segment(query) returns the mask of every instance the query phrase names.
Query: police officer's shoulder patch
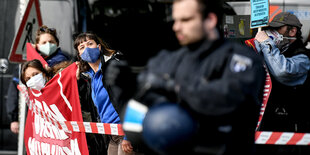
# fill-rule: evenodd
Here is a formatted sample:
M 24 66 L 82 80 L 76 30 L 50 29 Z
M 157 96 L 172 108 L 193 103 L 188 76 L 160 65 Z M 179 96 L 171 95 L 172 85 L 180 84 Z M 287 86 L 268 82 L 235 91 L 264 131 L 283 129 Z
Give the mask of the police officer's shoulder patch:
M 253 62 L 249 57 L 238 54 L 234 54 L 232 57 L 232 59 L 230 64 L 230 68 L 232 72 L 242 72 L 252 67 L 252 64 Z

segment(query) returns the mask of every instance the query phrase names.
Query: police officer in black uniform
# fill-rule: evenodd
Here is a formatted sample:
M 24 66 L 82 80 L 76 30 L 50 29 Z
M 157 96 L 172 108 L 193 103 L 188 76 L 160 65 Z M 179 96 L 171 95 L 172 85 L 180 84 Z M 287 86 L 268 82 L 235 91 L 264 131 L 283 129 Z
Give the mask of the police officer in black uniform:
M 137 76 L 138 87 L 136 93 L 133 99 L 148 106 L 149 110 L 146 114 L 142 124 L 143 130 L 136 135 L 132 132 L 125 129 L 126 136 L 134 144 L 141 142 L 139 138 L 142 137 L 143 142 L 147 144 L 147 149 L 143 149 L 145 154 L 245 154 L 249 155 L 254 153 L 254 136 L 259 114 L 259 110 L 262 102 L 262 95 L 265 78 L 265 74 L 261 58 L 248 48 L 244 46 L 225 40 L 220 29 L 224 7 L 220 0 L 175 0 L 173 3 L 173 9 L 172 16 L 174 20 L 173 29 L 179 42 L 182 47 L 176 51 L 171 51 L 163 50 L 148 62 L 146 69 Z M 106 76 L 118 69 L 120 74 L 109 80 L 114 82 L 115 85 L 123 83 L 132 83 L 126 77 L 121 70 L 122 66 L 111 65 L 106 70 Z M 127 120 L 126 108 L 124 116 L 120 116 L 122 120 Z M 170 137 L 184 137 L 188 135 L 193 136 L 190 138 L 178 138 L 174 139 Z M 188 129 L 188 134 L 184 135 L 184 128 Z M 171 104 L 162 104 L 167 102 L 172 103 L 178 106 L 171 106 Z M 195 123 L 189 123 L 192 119 Z M 193 128 L 187 128 L 190 124 Z M 184 142 L 181 142 L 175 139 L 180 139 Z M 169 108 L 171 112 L 170 111 L 164 108 Z M 191 118 L 188 118 L 188 113 Z
M 150 60 L 145 71 L 138 76 L 138 82 L 140 87 L 138 100 L 142 103 L 150 106 L 164 102 L 175 102 L 188 111 L 198 123 L 198 130 L 196 136 L 191 140 L 192 146 L 190 145 L 179 147 L 175 150 L 166 152 L 162 150 L 156 152 L 171 154 L 184 149 L 192 154 L 252 154 L 254 150 L 254 136 L 259 114 L 259 110 L 262 98 L 262 91 L 265 79 L 265 75 L 261 59 L 250 49 L 241 45 L 223 39 L 220 28 L 222 19 L 223 9 L 220 1 L 208 0 L 175 0 L 173 4 L 173 9 L 172 16 L 174 20 L 173 29 L 179 42 L 183 47 L 179 50 L 172 52 L 163 50 L 155 57 Z M 183 121 L 174 116 L 175 121 Z M 177 134 L 177 131 L 169 131 L 173 134 Z M 162 124 L 158 124 L 159 129 Z

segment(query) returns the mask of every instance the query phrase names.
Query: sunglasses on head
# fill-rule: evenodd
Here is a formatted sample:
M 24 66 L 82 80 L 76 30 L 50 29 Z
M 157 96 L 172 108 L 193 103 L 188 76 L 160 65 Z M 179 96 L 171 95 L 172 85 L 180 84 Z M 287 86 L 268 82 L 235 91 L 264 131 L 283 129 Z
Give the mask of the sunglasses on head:
M 41 27 L 40 30 L 42 32 L 49 32 L 47 31 L 51 32 L 55 32 L 57 30 L 53 28 L 45 28 Z

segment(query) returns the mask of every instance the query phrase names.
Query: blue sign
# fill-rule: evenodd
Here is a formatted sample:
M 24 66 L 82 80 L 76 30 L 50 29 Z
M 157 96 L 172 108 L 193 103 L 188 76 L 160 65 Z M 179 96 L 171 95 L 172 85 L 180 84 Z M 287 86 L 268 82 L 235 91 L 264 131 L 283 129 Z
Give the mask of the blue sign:
M 268 25 L 269 17 L 269 0 L 251 0 L 251 28 L 254 28 L 266 26 Z
M 289 12 L 295 15 L 296 15 L 299 20 L 310 20 L 310 10 L 303 10 L 300 9 L 296 10 L 288 10 L 285 12 Z

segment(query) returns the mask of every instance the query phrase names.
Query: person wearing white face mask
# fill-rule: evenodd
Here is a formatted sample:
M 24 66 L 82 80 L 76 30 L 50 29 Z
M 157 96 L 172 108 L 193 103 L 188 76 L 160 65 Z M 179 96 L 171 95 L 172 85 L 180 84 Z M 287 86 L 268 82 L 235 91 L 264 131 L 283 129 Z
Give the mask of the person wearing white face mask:
M 50 67 L 51 67 L 63 61 L 65 61 L 69 60 L 69 58 L 66 54 L 62 52 L 61 48 L 59 46 L 59 38 L 58 40 L 56 29 L 47 27 L 48 26 L 43 25 L 37 30 L 36 35 L 36 43 L 34 46 L 38 52 L 47 62 L 49 66 Z
M 34 60 L 28 61 L 22 64 L 21 72 L 20 77 L 21 82 L 33 91 L 41 91 L 43 94 L 42 90 L 45 86 L 47 82 L 65 68 L 73 63 L 68 61 L 61 62 L 53 66 L 54 67 L 45 68 L 39 60 L 35 59 Z M 93 122 L 97 120 L 98 114 L 94 112 L 97 109 L 91 103 L 91 99 L 85 98 L 86 94 L 86 90 L 89 86 L 85 84 L 84 80 L 78 80 L 78 88 L 79 94 L 75 94 L 77 95 L 81 94 L 80 101 L 82 113 L 83 121 L 88 122 Z M 94 155 L 105 155 L 104 149 L 100 150 L 104 141 L 102 135 L 98 134 L 86 134 L 87 143 L 89 152 L 89 154 Z
M 28 88 L 38 90 L 36 91 L 40 91 L 43 87 L 44 88 L 46 83 L 51 77 L 50 73 L 45 69 L 40 61 L 36 59 L 33 60 L 25 62 L 22 66 L 21 73 L 21 82 L 27 86 Z
M 69 57 L 65 54 L 62 51 L 59 46 L 59 38 L 58 40 L 56 29 L 47 27 L 48 26 L 43 25 L 37 30 L 36 34 L 36 38 L 35 43 L 33 46 L 43 58 L 47 61 L 48 67 L 52 67 L 64 61 L 68 61 Z M 18 74 L 19 70 L 18 65 L 13 75 L 14 75 L 11 81 L 9 86 L 8 93 L 7 93 L 10 99 L 6 101 L 7 109 L 8 114 L 11 121 L 11 131 L 15 133 L 18 133 L 18 125 L 19 127 L 18 118 L 18 96 L 17 84 L 19 83 L 19 79 Z M 43 66 L 46 68 L 47 66 Z
M 264 114 L 259 127 L 258 130 L 265 131 L 292 132 L 308 132 L 310 129 L 310 115 L 308 111 L 310 99 L 307 94 L 310 90 L 310 80 L 309 76 L 310 64 L 310 51 L 305 46 L 302 40 L 302 35 L 301 31 L 302 25 L 298 18 L 294 15 L 288 12 L 282 12 L 277 15 L 274 18 L 264 30 L 258 32 L 254 38 L 244 42 L 258 53 L 263 56 L 267 71 L 270 73 L 271 83 L 271 91 Z M 300 153 L 300 148 L 295 147 L 275 146 L 259 146 L 257 149 L 259 153 L 257 154 L 262 154 L 268 150 L 271 154 L 277 154 L 288 153 L 293 154 Z M 310 154 L 309 153 L 301 153 L 303 154 Z
M 45 87 L 46 79 L 44 78 L 42 73 L 38 73 L 38 74 L 30 78 L 26 83 L 27 87 L 40 91 L 41 89 Z

